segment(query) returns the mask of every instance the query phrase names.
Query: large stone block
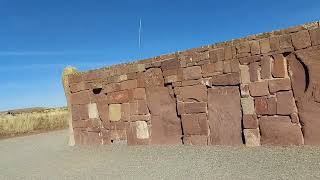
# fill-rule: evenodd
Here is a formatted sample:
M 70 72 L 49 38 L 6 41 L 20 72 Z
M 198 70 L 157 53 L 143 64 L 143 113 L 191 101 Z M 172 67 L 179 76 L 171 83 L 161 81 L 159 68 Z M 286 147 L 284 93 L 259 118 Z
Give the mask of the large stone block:
M 251 147 L 260 146 L 260 136 L 259 129 L 244 129 L 243 132 L 245 141 L 245 145 L 248 147 Z
M 309 33 L 307 30 L 303 30 L 305 31 L 301 31 L 294 33 L 291 35 L 292 39 L 292 43 L 295 49 L 299 50 L 300 49 L 306 48 L 310 46 L 311 46 L 311 41 Z
M 198 101 L 199 102 L 206 102 L 207 100 L 207 89 L 205 85 L 193 85 L 195 86 L 190 86 L 178 87 L 179 91 L 179 94 L 177 94 L 177 97 L 179 101 L 190 102 Z
M 208 136 L 196 135 L 192 135 L 190 136 L 184 136 L 183 139 L 183 144 L 188 145 L 207 145 L 208 143 Z
M 177 107 L 179 116 L 180 115 L 184 114 L 201 113 L 206 113 L 207 111 L 207 103 L 205 102 L 178 102 Z
M 250 79 L 249 66 L 245 65 L 240 65 L 240 70 L 241 82 L 242 84 L 246 84 L 250 83 Z
M 293 124 L 288 116 L 262 116 L 259 121 L 261 136 L 261 144 L 264 145 L 277 145 L 281 146 L 296 145 L 302 145 L 303 143 L 303 136 L 300 128 L 298 124 Z
M 254 55 L 260 54 L 260 46 L 259 41 L 251 41 L 250 44 L 251 50 L 251 54 Z
M 164 72 L 164 70 L 176 69 L 180 68 L 180 64 L 178 60 L 178 59 L 175 58 L 173 59 L 166 60 L 161 63 L 161 68 Z
M 287 65 L 286 60 L 282 54 L 275 54 L 277 55 L 273 55 L 274 59 L 272 73 L 273 77 L 279 78 L 283 78 L 286 77 L 287 73 Z
M 280 50 L 280 44 L 279 37 L 277 36 L 273 36 L 275 37 L 270 37 L 269 41 L 270 39 L 270 45 L 271 51 L 276 51 Z
M 312 44 L 313 46 L 318 45 L 320 44 L 320 28 L 315 28 L 317 29 L 313 29 L 309 31 L 310 33 Z
M 90 103 L 90 99 L 89 92 L 87 91 L 80 91 L 82 92 L 72 93 L 70 99 L 71 97 L 71 104 L 75 105 L 76 104 L 88 104 Z
M 253 82 L 258 81 L 260 78 L 260 69 L 259 62 L 252 62 L 254 63 L 250 63 L 249 68 L 250 77 L 250 81 Z
M 110 121 L 119 121 L 121 118 L 121 104 L 110 104 L 109 107 L 109 117 Z
M 262 58 L 261 61 L 261 79 L 268 79 L 272 78 L 271 74 L 272 70 L 272 58 L 270 56 L 266 56 Z
M 150 135 L 149 134 L 149 128 L 146 122 L 144 121 L 138 121 L 134 122 L 136 123 L 136 135 L 138 139 L 148 139 Z
M 248 41 L 246 41 L 236 44 L 236 47 L 235 45 L 238 54 L 247 53 L 251 52 L 250 51 L 250 45 Z
M 240 101 L 240 95 L 239 88 L 235 87 L 220 87 L 216 88 L 208 89 L 208 117 L 210 129 L 210 143 L 208 144 L 215 145 L 238 145 L 243 144 L 242 140 L 241 125 L 241 118 L 242 120 Z
M 255 129 L 258 128 L 258 120 L 256 115 L 248 114 L 244 114 L 243 117 L 243 128 L 251 129 Z
M 146 100 L 146 95 L 145 88 L 137 88 L 133 90 L 133 99 L 136 100 Z
M 270 42 L 268 38 L 264 38 L 266 39 L 262 39 L 259 41 L 260 45 L 260 49 L 262 54 L 267 53 L 269 53 L 271 51 Z
M 213 63 L 214 62 L 223 61 L 224 59 L 224 49 L 222 48 L 218 48 L 220 49 L 215 49 L 209 52 L 209 57 Z
M 146 88 L 147 98 L 147 102 L 151 115 L 151 122 L 152 126 L 151 131 L 151 144 L 182 144 L 182 139 L 181 141 L 182 136 L 181 121 L 177 116 L 176 107 L 176 103 L 174 99 L 170 96 L 168 88 L 164 87 L 156 87 L 152 88 Z
M 149 114 L 149 112 L 146 101 L 144 100 L 137 100 L 133 102 L 130 102 L 130 115 L 144 115 Z
M 295 102 L 292 91 L 281 91 L 276 93 L 277 101 L 277 114 L 284 115 L 289 115 L 293 113 L 297 112 L 297 111 L 296 107 Z
M 259 82 L 250 83 L 249 85 L 249 88 L 251 96 L 262 96 L 269 95 L 268 82 L 269 81 L 261 81 Z
M 282 35 L 279 37 L 280 43 L 280 48 L 283 49 L 291 48 L 292 47 L 292 43 L 291 36 L 288 34 L 284 34 L 286 35 Z
M 144 77 L 145 83 L 144 83 L 147 88 L 150 87 L 160 86 L 160 87 L 164 86 L 164 81 L 162 72 L 160 68 L 150 68 L 152 69 L 148 69 L 144 74 Z
M 131 80 L 129 80 L 121 82 L 120 85 L 120 90 L 125 90 L 137 88 L 137 80 L 135 79 Z
M 202 77 L 202 73 L 201 68 L 200 66 L 193 66 L 191 67 L 183 68 L 183 79 L 185 80 L 189 80 L 198 79 Z
M 208 135 L 209 129 L 208 124 L 207 117 L 206 113 L 201 113 L 197 114 L 185 114 L 181 115 L 181 118 L 184 135 Z

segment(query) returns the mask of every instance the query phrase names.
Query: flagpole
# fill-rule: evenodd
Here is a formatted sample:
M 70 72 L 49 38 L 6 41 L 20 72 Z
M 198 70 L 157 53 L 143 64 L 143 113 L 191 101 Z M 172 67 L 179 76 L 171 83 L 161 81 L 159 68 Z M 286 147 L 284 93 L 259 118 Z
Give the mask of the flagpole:
M 139 52 L 140 60 L 142 58 L 141 45 L 141 37 L 142 25 L 142 21 L 140 17 L 139 28 Z

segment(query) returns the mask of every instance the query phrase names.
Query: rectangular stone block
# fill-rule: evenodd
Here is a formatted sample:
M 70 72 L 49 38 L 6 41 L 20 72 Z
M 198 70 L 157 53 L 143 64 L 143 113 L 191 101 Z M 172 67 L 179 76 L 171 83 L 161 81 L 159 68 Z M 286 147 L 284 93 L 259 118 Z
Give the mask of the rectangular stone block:
M 276 98 L 274 97 L 268 97 L 270 98 L 264 97 L 256 97 L 255 100 L 255 105 L 256 113 L 259 115 L 275 115 L 277 112 L 277 105 Z
M 232 47 L 228 46 L 224 48 L 224 56 L 225 54 L 224 58 L 225 60 L 229 60 L 233 58 L 232 49 Z
M 279 37 L 280 43 L 280 48 L 283 49 L 291 48 L 292 47 L 292 43 L 291 36 L 288 34 L 284 34 L 286 35 L 282 35 Z
M 258 81 L 260 78 L 260 69 L 259 62 L 252 62 L 254 63 L 250 63 L 249 68 L 250 77 L 250 81 L 253 82 Z
M 145 73 L 144 71 L 144 83 L 146 88 L 158 86 L 163 87 L 164 85 L 164 80 L 162 72 L 160 68 L 150 68 L 152 69 L 148 69 Z M 165 67 L 168 65 L 164 66 Z
M 255 114 L 254 102 L 253 98 L 249 96 L 250 97 L 241 98 L 241 101 L 242 111 L 244 115 L 251 115 Z
M 259 41 L 251 41 L 250 43 L 251 53 L 252 55 L 256 55 L 260 54 L 260 46 Z
M 224 49 L 222 48 L 218 48 L 220 49 L 213 49 L 213 50 L 209 52 L 209 57 L 213 63 L 214 62 L 223 61 L 224 59 Z
M 198 79 L 202 77 L 202 73 L 201 68 L 200 66 L 193 66 L 191 67 L 183 68 L 183 80 L 187 80 Z
M 253 55 L 255 56 L 250 56 L 239 58 L 239 61 L 241 65 L 244 65 L 259 61 L 261 60 L 261 56 L 259 55 Z
M 214 88 L 208 89 L 208 118 L 210 129 L 210 139 L 209 144 L 214 145 L 239 145 L 243 144 L 242 139 L 242 130 L 241 126 L 242 122 L 241 121 L 242 119 L 240 101 L 240 93 L 238 87 L 220 87 L 218 88 Z
M 295 102 L 292 91 L 281 91 L 276 93 L 277 103 L 277 114 L 282 115 L 289 115 L 293 113 L 297 112 L 297 108 L 296 107 Z
M 203 113 L 207 112 L 207 103 L 203 102 L 187 102 L 181 103 L 183 102 L 178 102 L 177 106 L 178 112 L 179 115 L 186 114 L 199 113 Z
M 238 73 L 227 73 L 229 74 L 225 74 L 217 75 L 213 76 L 210 80 L 211 85 L 220 86 L 232 85 L 236 85 L 240 84 L 240 74 Z
M 118 91 L 120 91 L 120 84 L 118 83 L 111 83 L 106 85 L 105 85 L 104 89 L 104 93 L 108 93 Z
M 180 68 L 180 64 L 178 60 L 175 58 L 167 60 L 166 60 L 161 63 L 161 68 L 164 72 L 164 70 L 176 69 Z
M 149 112 L 146 101 L 144 100 L 137 100 L 135 101 L 130 103 L 130 115 L 142 115 L 149 114 Z
M 107 95 L 107 102 L 111 104 L 112 102 L 112 104 L 123 103 L 129 102 L 132 98 L 129 94 L 129 91 L 127 90 L 122 90 L 124 91 L 120 91 L 109 93 Z
M 260 46 L 260 50 L 262 54 L 269 53 L 271 51 L 270 42 L 268 38 L 264 38 L 266 39 L 261 39 L 259 42 Z
M 72 116 L 72 120 L 76 121 L 77 120 L 85 120 L 89 118 L 88 109 L 87 110 L 87 105 L 73 105 L 71 106 Z
M 241 97 L 246 97 L 250 96 L 249 89 L 249 85 L 247 84 L 240 84 L 240 91 Z
M 181 115 L 181 118 L 184 135 L 208 135 L 209 131 L 207 117 L 206 113 L 200 113 L 198 114 L 185 114 Z
M 245 143 L 247 147 L 253 147 L 260 146 L 260 136 L 259 129 L 244 129 L 243 131 L 244 135 Z
M 249 66 L 245 65 L 240 65 L 239 69 L 240 68 L 241 83 L 243 84 L 247 84 L 250 83 L 250 79 Z
M 260 118 L 259 123 L 261 134 L 261 144 L 264 145 L 289 146 L 290 145 L 302 145 L 303 143 L 303 137 L 300 126 L 299 125 L 291 123 L 290 117 L 288 116 L 264 116 Z
M 313 29 L 309 31 L 310 33 L 312 45 L 315 46 L 320 44 L 320 28 L 315 28 L 317 29 Z
M 269 95 L 268 81 L 260 81 L 258 82 L 254 82 L 249 84 L 249 89 L 251 97 L 252 96 L 264 96 Z
M 280 44 L 279 37 L 277 36 L 273 36 L 275 37 L 270 37 L 269 41 L 270 39 L 270 45 L 271 51 L 279 51 L 280 49 Z
M 272 62 L 273 64 L 272 60 L 274 60 L 269 56 L 264 56 L 263 58 L 262 56 L 261 63 L 261 79 L 268 79 L 272 78 L 271 71 L 272 73 Z
M 76 93 L 72 93 L 70 97 L 71 99 L 71 104 L 75 105 L 76 104 L 86 104 L 90 103 L 90 99 L 89 92 L 87 91 L 83 91 Z
M 236 44 L 236 47 L 235 45 L 238 54 L 246 53 L 250 53 L 250 45 L 248 41 L 243 41 L 245 42 L 242 42 L 238 44 Z
M 273 55 L 274 60 L 273 63 L 272 73 L 273 77 L 279 78 L 283 78 L 287 76 L 287 64 L 286 60 L 282 54 L 277 54 Z
M 184 86 L 182 87 L 187 86 L 191 86 L 201 84 L 202 80 L 203 79 L 199 79 L 195 80 L 189 80 L 183 81 L 181 82 L 181 86 Z
M 128 145 L 146 145 L 150 144 L 150 139 L 149 128 L 146 122 L 140 121 L 138 122 L 134 122 L 128 123 L 126 127 L 127 141 Z
M 191 102 L 198 101 L 202 102 L 206 102 L 207 100 L 207 89 L 205 85 L 195 85 L 193 86 L 189 86 L 181 87 L 177 88 L 179 92 L 179 93 L 177 96 L 178 101 Z
M 89 119 L 98 119 L 99 117 L 99 115 L 97 105 L 96 103 L 91 103 L 87 105 L 88 111 Z
M 121 118 L 121 104 L 110 104 L 109 107 L 109 117 L 110 121 L 119 121 Z
M 291 34 L 292 41 L 293 47 L 297 50 L 309 47 L 310 45 L 311 47 L 311 41 L 309 33 L 307 30 L 303 30 L 305 31 L 301 31 Z
M 269 89 L 270 93 L 274 93 L 280 91 L 291 90 L 291 82 L 289 78 L 285 78 L 281 79 L 275 79 L 269 80 Z
M 137 81 L 135 78 L 134 80 L 130 80 L 124 81 L 120 83 L 120 90 L 125 90 L 137 88 Z
M 231 73 L 232 72 L 231 67 L 231 61 L 223 61 L 223 73 Z
M 145 88 L 135 88 L 137 89 L 133 89 L 133 99 L 136 100 L 144 100 L 146 99 L 146 95 Z

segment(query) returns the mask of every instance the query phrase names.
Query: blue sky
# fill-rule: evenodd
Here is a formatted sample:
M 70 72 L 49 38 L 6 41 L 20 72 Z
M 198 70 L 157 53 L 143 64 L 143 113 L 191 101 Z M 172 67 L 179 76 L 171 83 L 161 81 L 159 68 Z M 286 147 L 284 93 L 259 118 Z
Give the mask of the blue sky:
M 211 1 L 199 0 L 195 1 L 181 0 L 163 0 L 159 1 L 147 0 L 62 0 L 0 0 L 0 110 L 38 106 L 53 107 L 66 105 L 60 79 L 63 68 L 68 65 L 72 65 L 81 70 L 86 70 L 95 68 L 163 54 L 249 35 L 269 31 L 320 19 L 320 0 L 314 0 L 254 0 L 250 1 L 240 0 Z M 138 31 L 140 18 L 142 18 L 143 34 L 142 48 L 140 53 L 138 46 Z

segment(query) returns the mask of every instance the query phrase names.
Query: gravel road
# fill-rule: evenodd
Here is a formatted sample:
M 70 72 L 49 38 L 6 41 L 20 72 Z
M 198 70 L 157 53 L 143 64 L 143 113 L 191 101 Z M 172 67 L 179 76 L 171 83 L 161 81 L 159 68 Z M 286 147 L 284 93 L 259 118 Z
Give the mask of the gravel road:
M 123 145 L 84 147 L 67 147 L 67 130 L 62 130 L 48 133 L 8 139 L 0 141 L 0 179 L 60 179 L 175 179 L 309 179 L 320 179 L 320 148 L 303 147 L 279 148 L 209 147 L 173 146 L 146 146 L 128 147 Z

